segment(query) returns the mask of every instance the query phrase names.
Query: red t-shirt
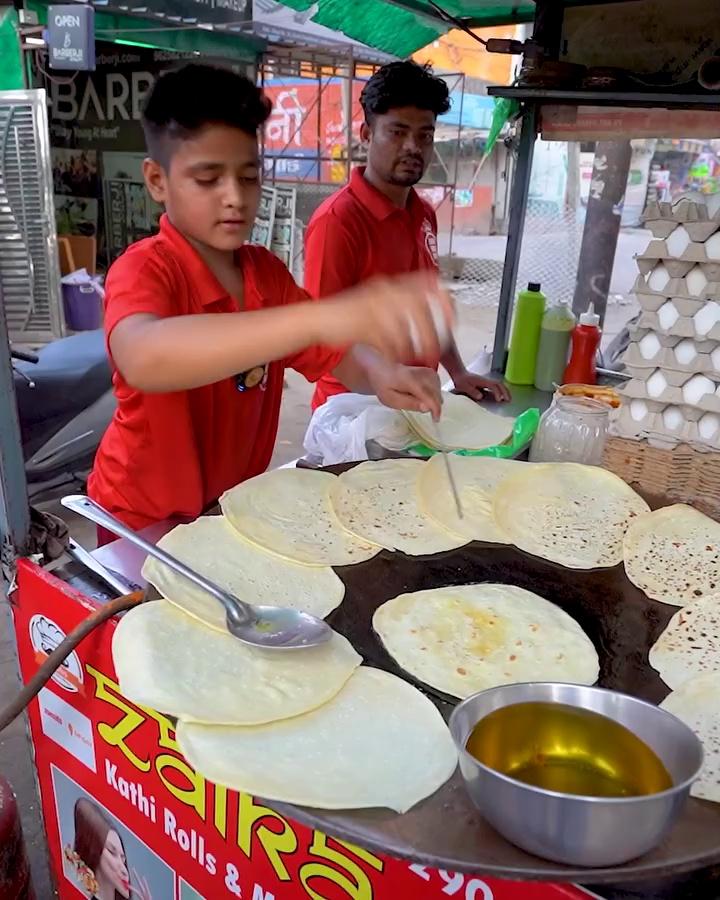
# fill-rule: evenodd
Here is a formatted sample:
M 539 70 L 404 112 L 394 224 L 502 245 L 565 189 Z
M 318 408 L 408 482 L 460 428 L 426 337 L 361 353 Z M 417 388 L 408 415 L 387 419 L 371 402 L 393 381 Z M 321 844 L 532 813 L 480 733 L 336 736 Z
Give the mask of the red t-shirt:
M 324 202 L 314 214 L 308 226 L 305 239 L 305 287 L 314 298 L 331 296 L 375 276 L 400 274 L 423 270 L 438 270 L 437 217 L 432 207 L 411 189 L 406 209 L 398 208 L 364 178 L 364 167 L 353 170 L 349 184 Z M 332 374 L 325 374 L 318 380 L 312 403 L 314 410 L 331 396 L 348 391 Z
M 169 518 L 195 518 L 217 501 L 222 492 L 267 469 L 276 439 L 285 367 L 295 369 L 312 382 L 337 365 L 343 352 L 314 347 L 268 365 L 260 385 L 239 392 L 235 377 L 192 390 L 158 394 L 144 393 L 128 385 L 116 369 L 112 378 L 119 407 L 99 447 L 88 485 L 89 495 L 134 529 Z M 134 245 L 111 267 L 106 284 L 105 328 L 108 341 L 116 324 L 132 314 L 147 313 L 161 317 L 238 311 L 237 301 L 228 294 L 195 250 L 164 216 L 159 234 Z M 247 245 L 237 253 L 244 280 L 244 310 L 251 310 L 305 301 L 309 296 L 297 286 L 285 266 L 266 249 Z

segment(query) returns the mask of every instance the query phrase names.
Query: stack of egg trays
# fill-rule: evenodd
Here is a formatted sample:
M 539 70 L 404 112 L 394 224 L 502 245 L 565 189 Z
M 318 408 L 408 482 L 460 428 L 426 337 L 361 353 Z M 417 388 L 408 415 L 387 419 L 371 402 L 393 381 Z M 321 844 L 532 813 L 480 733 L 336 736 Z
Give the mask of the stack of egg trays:
M 622 437 L 646 439 L 651 445 L 664 448 L 686 443 L 703 450 L 720 449 L 720 294 L 720 219 L 711 220 L 704 205 L 685 200 L 673 207 L 669 204 L 650 204 L 643 218 L 654 236 L 647 249 L 637 260 L 640 272 L 634 289 L 641 309 L 637 328 L 631 330 L 631 342 L 623 358 L 630 380 L 622 391 L 629 400 L 615 416 L 611 430 Z M 698 375 L 716 379 L 694 403 L 687 402 L 684 392 L 686 385 Z M 676 350 L 680 344 L 696 352 L 688 363 L 678 361 Z M 647 355 L 647 335 L 654 335 L 656 348 L 652 356 Z M 658 382 L 663 385 L 658 394 Z

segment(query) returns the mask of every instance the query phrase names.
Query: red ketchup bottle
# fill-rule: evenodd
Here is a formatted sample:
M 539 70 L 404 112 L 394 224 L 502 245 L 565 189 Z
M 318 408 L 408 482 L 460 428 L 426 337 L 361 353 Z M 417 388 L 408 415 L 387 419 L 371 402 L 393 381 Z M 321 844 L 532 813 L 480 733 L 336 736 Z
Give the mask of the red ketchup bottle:
M 591 303 L 586 312 L 580 315 L 578 324 L 573 330 L 571 336 L 572 347 L 570 360 L 565 370 L 563 380 L 563 384 L 596 384 L 597 380 L 596 359 L 597 350 L 601 340 L 600 317 L 594 311 L 594 304 Z

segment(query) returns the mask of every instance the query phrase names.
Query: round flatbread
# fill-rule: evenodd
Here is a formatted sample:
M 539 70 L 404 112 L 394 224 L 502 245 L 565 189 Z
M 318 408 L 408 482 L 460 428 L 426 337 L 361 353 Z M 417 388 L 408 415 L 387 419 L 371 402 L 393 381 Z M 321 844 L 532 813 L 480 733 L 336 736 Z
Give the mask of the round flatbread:
M 333 507 L 343 526 L 359 538 L 379 545 L 389 550 L 398 550 L 410 555 L 424 555 L 455 549 L 467 543 L 467 538 L 452 535 L 429 518 L 420 509 L 417 482 L 425 463 L 418 460 L 394 459 L 363 463 L 343 473 L 332 487 L 331 496 Z
M 322 645 L 297 651 L 279 651 L 250 647 L 229 634 L 210 629 L 164 600 L 142 603 L 122 617 L 113 635 L 112 654 L 122 693 L 133 702 L 189 721 L 234 725 L 255 725 L 301 715 L 331 700 L 342 688 L 362 660 L 345 638 L 338 634 Z
M 459 698 L 465 698 L 479 691 L 505 684 L 533 681 L 557 681 L 591 685 L 596 682 L 599 672 L 598 656 L 592 643 L 574 619 L 553 604 L 530 592 L 514 586 L 494 583 L 442 588 L 400 595 L 379 607 L 373 616 L 373 626 L 389 653 L 404 670 L 427 685 Z
M 329 473 L 313 470 L 295 468 L 274 470 L 244 482 L 224 494 L 219 500 L 224 516 L 245 539 L 281 557 L 302 564 L 316 566 L 344 566 L 373 558 L 381 547 L 359 539 L 344 529 L 334 513 L 330 500 L 330 491 L 337 478 Z
M 698 798 L 720 803 L 720 673 L 714 672 L 687 681 L 676 691 L 670 694 L 660 706 L 673 714 L 694 731 L 703 745 L 705 755 L 703 767 L 700 778 L 693 786 L 691 794 Z
M 647 503 L 621 479 L 603 468 L 570 463 L 556 464 L 526 464 L 525 470 L 509 477 L 500 484 L 494 496 L 493 512 L 496 523 L 515 546 L 528 553 L 573 569 L 594 569 L 618 565 L 623 559 L 623 538 L 630 524 L 649 511 Z
M 346 588 L 338 577 L 329 567 L 308 567 L 279 558 L 246 541 L 220 516 L 200 517 L 191 524 L 178 526 L 160 540 L 158 546 L 237 597 L 252 604 L 294 608 L 323 618 L 340 605 Z M 227 632 L 225 611 L 217 600 L 190 581 L 149 556 L 142 569 L 143 577 L 171 602 L 211 627 Z
M 195 770 L 208 779 L 229 788 L 271 800 L 327 809 L 387 807 L 403 813 L 435 791 L 451 777 L 457 765 L 457 752 L 447 727 L 436 707 L 418 691 L 397 677 L 376 669 L 361 666 L 332 700 L 306 715 L 268 725 L 249 728 L 213 727 L 180 722 L 176 736 L 181 750 Z
M 687 680 L 709 673 L 720 673 L 720 594 L 705 597 L 678 611 L 649 653 L 649 661 L 670 688 L 676 689 Z
M 440 450 L 481 450 L 507 442 L 512 434 L 514 426 L 513 418 L 492 413 L 466 396 L 444 392 L 441 418 L 439 424 L 434 422 L 430 413 L 421 413 L 408 411 L 404 413 L 411 428 L 426 445 Z
M 710 594 L 720 593 L 720 524 L 687 505 L 678 504 L 657 510 L 633 523 L 625 536 L 624 545 L 625 570 L 630 581 L 652 598 L 675 606 L 684 606 Z
M 459 516 L 449 482 L 445 461 L 439 454 L 426 463 L 420 472 L 417 485 L 421 510 L 440 526 L 459 538 L 495 543 L 511 543 L 494 520 L 492 503 L 495 490 L 505 478 L 522 470 L 525 463 L 488 457 L 470 457 L 452 456 L 449 461 L 460 498 L 463 516 Z

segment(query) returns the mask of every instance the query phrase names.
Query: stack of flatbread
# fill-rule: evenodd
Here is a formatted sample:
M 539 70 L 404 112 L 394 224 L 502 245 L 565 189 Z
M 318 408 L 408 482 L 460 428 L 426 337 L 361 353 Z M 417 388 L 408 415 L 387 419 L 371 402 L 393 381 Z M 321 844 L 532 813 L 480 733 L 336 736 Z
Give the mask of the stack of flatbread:
M 481 450 L 506 443 L 512 435 L 515 421 L 511 418 L 492 413 L 477 403 L 465 396 L 448 393 L 443 396 L 442 412 L 439 425 L 433 421 L 430 413 L 404 412 L 405 416 L 411 429 L 425 445 L 442 451 L 465 450 Z

